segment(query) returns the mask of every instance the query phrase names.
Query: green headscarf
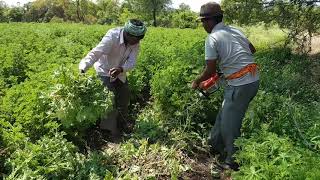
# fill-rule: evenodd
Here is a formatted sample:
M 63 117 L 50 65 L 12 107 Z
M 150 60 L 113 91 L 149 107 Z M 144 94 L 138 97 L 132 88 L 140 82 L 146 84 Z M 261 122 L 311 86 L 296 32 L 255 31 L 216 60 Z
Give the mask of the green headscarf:
M 147 29 L 145 25 L 142 22 L 142 26 L 138 26 L 133 24 L 130 19 L 125 25 L 124 28 L 125 32 L 129 33 L 129 34 L 137 37 L 142 36 L 146 33 Z

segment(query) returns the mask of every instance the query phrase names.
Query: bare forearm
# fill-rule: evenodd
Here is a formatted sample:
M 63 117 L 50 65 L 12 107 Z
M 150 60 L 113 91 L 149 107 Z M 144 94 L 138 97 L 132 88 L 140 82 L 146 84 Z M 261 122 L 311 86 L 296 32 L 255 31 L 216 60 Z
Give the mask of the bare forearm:
M 215 71 L 209 68 L 208 67 L 207 65 L 206 67 L 199 77 L 195 80 L 198 84 L 199 83 L 208 79 L 215 73 Z
M 210 60 L 207 60 L 206 62 L 206 66 L 204 70 L 199 77 L 195 79 L 192 83 L 192 88 L 194 89 L 198 88 L 200 83 L 203 81 L 207 80 L 208 79 L 214 74 L 216 73 L 216 60 L 214 59 Z

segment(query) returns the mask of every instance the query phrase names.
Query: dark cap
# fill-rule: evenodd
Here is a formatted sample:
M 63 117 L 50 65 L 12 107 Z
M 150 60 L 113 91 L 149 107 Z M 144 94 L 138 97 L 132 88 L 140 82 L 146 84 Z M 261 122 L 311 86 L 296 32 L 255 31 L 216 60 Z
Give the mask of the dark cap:
M 223 15 L 223 10 L 222 10 L 220 5 L 217 3 L 213 2 L 209 2 L 201 6 L 200 12 L 200 16 L 197 18 L 200 19 L 207 18 Z

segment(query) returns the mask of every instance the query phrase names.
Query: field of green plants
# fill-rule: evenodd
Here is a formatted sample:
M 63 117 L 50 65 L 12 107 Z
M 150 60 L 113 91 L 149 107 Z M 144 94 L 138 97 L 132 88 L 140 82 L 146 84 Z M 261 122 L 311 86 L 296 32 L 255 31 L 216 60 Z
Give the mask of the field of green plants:
M 190 179 L 210 179 L 212 175 L 211 168 L 216 164 L 216 159 L 209 152 L 206 139 L 222 100 L 222 90 L 218 91 L 208 99 L 201 99 L 196 91 L 190 89 L 190 83 L 204 67 L 204 40 L 206 36 L 205 30 L 150 28 L 141 44 L 141 50 L 135 70 L 129 73 L 128 78 L 132 93 L 130 118 L 136 119 L 136 126 L 131 136 L 127 136 L 120 144 L 115 144 L 93 140 L 92 131 L 97 121 L 112 107 L 112 94 L 105 90 L 92 69 L 84 77 L 78 74 L 78 63 L 101 39 L 110 27 L 97 25 L 63 24 L 39 24 L 9 23 L 0 25 L 0 178 L 11 180 L 22 179 Z M 236 157 L 241 166 L 240 171 L 230 173 L 233 179 L 320 179 L 320 81 L 313 73 L 319 71 L 319 59 L 294 54 L 290 49 L 282 46 L 285 34 L 276 28 L 266 30 L 261 26 L 241 28 L 257 48 L 255 57 L 260 66 L 261 76 L 261 85 L 258 94 L 251 104 L 245 117 L 241 136 L 236 143 L 239 147 Z

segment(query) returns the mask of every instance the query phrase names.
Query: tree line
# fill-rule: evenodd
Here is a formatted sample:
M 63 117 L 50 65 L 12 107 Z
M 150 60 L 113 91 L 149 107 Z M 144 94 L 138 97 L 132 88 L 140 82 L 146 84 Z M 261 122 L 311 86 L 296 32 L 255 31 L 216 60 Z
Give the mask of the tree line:
M 255 25 L 260 23 L 265 25 L 266 27 L 274 25 L 278 25 L 279 27 L 287 32 L 286 42 L 283 44 L 286 46 L 290 44 L 299 52 L 306 53 L 311 51 L 311 43 L 312 37 L 320 33 L 320 0 L 223 0 L 222 5 L 225 11 L 226 17 L 226 21 L 233 24 L 237 24 L 246 26 L 251 25 Z
M 197 21 L 197 13 L 193 12 L 189 6 L 183 3 L 176 9 L 171 7 L 171 0 L 124 0 L 120 2 L 119 0 L 37 0 L 18 6 L 10 7 L 2 0 L 0 0 L 0 22 L 73 22 L 89 24 L 123 25 L 129 19 L 134 18 L 141 19 L 150 26 L 155 26 L 181 28 L 197 28 L 202 24 Z M 229 24 L 248 25 L 264 24 L 266 27 L 270 26 L 277 25 L 288 33 L 287 40 L 284 45 L 294 44 L 296 49 L 301 52 L 309 52 L 311 49 L 311 39 L 320 31 L 320 0 L 222 0 L 221 4 L 224 11 L 224 21 Z
M 138 18 L 144 20 L 149 25 L 167 27 L 190 28 L 194 28 L 198 27 L 198 23 L 196 21 L 197 13 L 191 11 L 190 6 L 182 3 L 177 10 L 171 7 L 171 0 L 125 0 L 121 2 L 118 0 L 98 0 L 94 1 L 90 0 L 37 0 L 19 6 L 9 7 L 4 1 L 0 0 L 0 22 L 78 22 L 89 24 L 96 24 L 121 25 L 126 22 L 130 18 Z

